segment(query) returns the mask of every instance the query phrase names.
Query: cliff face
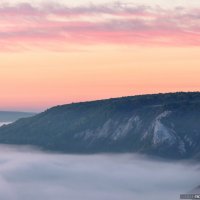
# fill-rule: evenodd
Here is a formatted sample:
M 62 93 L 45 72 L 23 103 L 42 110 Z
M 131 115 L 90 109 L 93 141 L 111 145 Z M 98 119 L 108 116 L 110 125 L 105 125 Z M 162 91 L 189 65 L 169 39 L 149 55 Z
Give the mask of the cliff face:
M 26 144 L 35 145 L 48 150 L 61 151 L 71 153 L 86 153 L 109 152 L 138 152 L 153 155 L 160 156 L 164 158 L 174 158 L 178 159 L 185 158 L 200 158 L 200 93 L 170 93 L 166 94 L 149 95 L 128 97 L 97 101 L 57 106 L 35 116 L 26 119 L 22 119 L 12 124 L 0 128 L 0 143 L 13 144 Z

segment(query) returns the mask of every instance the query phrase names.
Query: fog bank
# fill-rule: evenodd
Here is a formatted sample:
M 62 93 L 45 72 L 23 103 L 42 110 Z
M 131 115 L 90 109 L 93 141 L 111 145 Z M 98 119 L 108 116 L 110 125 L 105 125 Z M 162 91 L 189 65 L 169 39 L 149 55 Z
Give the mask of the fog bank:
M 77 155 L 53 154 L 32 150 L 26 147 L 22 148 L 0 145 L 0 200 L 42 200 L 46 199 L 51 200 L 122 200 L 131 200 L 135 199 L 142 200 L 160 200 L 179 199 L 180 193 L 184 193 L 199 185 L 200 179 L 199 166 L 178 162 L 176 163 L 172 162 L 154 161 L 141 156 L 128 154 L 120 155 Z
M 7 125 L 13 122 L 0 122 L 0 127 L 4 125 Z

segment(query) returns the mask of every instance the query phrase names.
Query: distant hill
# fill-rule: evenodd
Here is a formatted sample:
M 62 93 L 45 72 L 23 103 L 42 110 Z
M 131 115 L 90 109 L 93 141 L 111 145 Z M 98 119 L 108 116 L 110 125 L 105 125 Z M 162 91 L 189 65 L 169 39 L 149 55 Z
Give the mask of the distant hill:
M 17 120 L 21 118 L 31 117 L 32 116 L 36 114 L 34 113 L 24 112 L 20 112 L 4 111 L 0 111 L 0 122 L 12 122 Z
M 53 107 L 44 112 L 29 118 L 21 119 L 12 124 L 0 128 L 0 143 L 11 144 L 24 144 L 35 145 L 47 150 L 60 151 L 70 153 L 93 153 L 106 152 L 113 153 L 118 152 L 122 153 L 131 152 L 135 152 L 158 156 L 165 158 L 176 159 L 191 158 L 200 159 L 200 92 L 186 93 L 175 93 L 146 95 L 118 98 L 80 103 L 71 104 Z

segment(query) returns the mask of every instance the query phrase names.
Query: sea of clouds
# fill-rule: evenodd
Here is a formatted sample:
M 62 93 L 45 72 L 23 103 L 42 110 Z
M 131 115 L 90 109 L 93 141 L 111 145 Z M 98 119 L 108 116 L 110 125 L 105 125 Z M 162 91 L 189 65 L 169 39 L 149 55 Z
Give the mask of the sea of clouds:
M 3 200 L 88 200 L 157 200 L 178 200 L 180 194 L 189 191 L 198 185 L 200 182 L 199 164 L 189 164 L 185 162 L 171 162 L 154 160 L 141 156 L 133 154 L 110 155 L 73 155 L 46 153 L 26 147 L 6 146 L 1 144 L 0 149 L 0 199 Z

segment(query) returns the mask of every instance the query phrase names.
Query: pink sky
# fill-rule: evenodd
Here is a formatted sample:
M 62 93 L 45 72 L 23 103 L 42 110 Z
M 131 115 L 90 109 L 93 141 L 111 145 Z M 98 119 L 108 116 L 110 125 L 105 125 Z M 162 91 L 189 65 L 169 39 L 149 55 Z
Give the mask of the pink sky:
M 0 86 L 1 91 L 0 110 L 34 110 L 39 111 L 54 105 L 89 100 L 148 93 L 183 91 L 199 91 L 200 87 L 200 13 L 200 3 L 189 7 L 177 5 L 167 6 L 161 3 L 157 5 L 143 1 L 139 4 L 130 3 L 115 3 L 110 0 L 108 4 L 95 2 L 88 4 L 69 5 L 63 1 L 59 3 L 40 3 L 34 4 L 29 1 L 22 3 L 16 0 L 14 4 L 0 4 L 0 11 Z

